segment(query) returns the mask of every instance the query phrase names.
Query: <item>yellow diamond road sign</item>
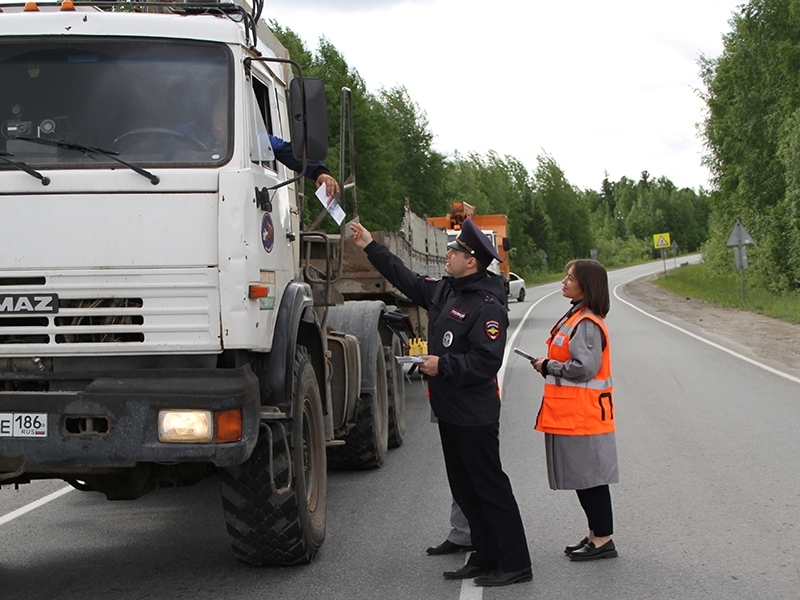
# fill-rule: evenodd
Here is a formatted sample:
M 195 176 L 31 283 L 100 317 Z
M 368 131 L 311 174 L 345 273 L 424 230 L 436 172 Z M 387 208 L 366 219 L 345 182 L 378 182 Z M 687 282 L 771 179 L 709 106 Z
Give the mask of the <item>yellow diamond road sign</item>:
M 670 237 L 670 233 L 660 233 L 653 236 L 654 244 L 655 249 L 663 248 L 667 248 L 671 246 Z

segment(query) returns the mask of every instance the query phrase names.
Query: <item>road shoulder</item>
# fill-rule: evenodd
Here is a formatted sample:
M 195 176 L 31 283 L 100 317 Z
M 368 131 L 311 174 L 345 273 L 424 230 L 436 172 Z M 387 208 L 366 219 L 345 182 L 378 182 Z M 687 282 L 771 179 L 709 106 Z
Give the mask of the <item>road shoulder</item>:
M 663 289 L 653 283 L 655 274 L 632 281 L 624 286 L 625 293 L 632 298 L 649 306 L 657 316 L 669 315 L 692 325 L 710 335 L 725 340 L 746 356 L 794 374 L 800 373 L 800 325 L 789 323 L 754 313 L 718 307 L 702 300 L 679 296 Z

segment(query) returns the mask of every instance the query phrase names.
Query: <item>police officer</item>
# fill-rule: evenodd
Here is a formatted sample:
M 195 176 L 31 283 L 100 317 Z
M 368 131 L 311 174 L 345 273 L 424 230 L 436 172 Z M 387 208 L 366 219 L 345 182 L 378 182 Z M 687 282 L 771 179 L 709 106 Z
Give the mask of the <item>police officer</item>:
M 502 469 L 499 451 L 499 425 L 500 403 L 496 375 L 502 364 L 508 323 L 503 278 L 486 271 L 493 259 L 502 260 L 487 238 L 469 218 L 463 222 L 458 238 L 448 244 L 444 279 L 431 279 L 411 271 L 386 247 L 375 242 L 369 231 L 356 222 L 350 225 L 355 243 L 364 250 L 374 266 L 411 300 L 427 310 L 429 317 L 429 354 L 419 368 L 428 378 L 431 405 L 438 422 L 447 473 L 453 497 L 467 517 L 475 550 L 463 568 L 443 573 L 446 579 L 474 579 L 477 586 L 497 586 L 532 580 L 531 563 L 522 521 L 509 479 Z

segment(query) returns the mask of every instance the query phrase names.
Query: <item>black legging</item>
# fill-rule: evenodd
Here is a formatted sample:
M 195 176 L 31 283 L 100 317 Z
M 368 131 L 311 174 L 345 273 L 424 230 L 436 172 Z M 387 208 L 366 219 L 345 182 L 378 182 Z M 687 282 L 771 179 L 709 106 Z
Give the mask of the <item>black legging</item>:
M 609 485 L 602 485 L 596 487 L 580 490 L 576 490 L 580 503 L 587 517 L 588 525 L 589 529 L 598 537 L 603 537 L 613 535 L 613 516 Z

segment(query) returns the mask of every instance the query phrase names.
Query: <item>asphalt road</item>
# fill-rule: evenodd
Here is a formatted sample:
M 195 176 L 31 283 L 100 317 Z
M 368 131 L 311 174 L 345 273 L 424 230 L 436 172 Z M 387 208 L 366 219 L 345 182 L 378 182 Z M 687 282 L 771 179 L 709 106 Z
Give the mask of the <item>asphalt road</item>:
M 60 481 L 0 489 L 0 590 L 10 598 L 119 599 L 163 598 L 325 600 L 531 598 L 709 599 L 710 598 L 799 598 L 800 481 L 797 472 L 800 384 L 739 359 L 633 309 L 619 287 L 613 296 L 608 322 L 611 338 L 621 483 L 612 487 L 619 559 L 573 564 L 562 553 L 563 547 L 585 535 L 585 521 L 574 493 L 547 488 L 542 435 L 532 429 L 542 390 L 542 379 L 523 358 L 510 354 L 504 368 L 501 450 L 523 516 L 533 562 L 534 582 L 486 591 L 463 582 L 445 581 L 440 572 L 462 565 L 465 555 L 428 557 L 424 547 L 442 541 L 448 530 L 449 496 L 438 439 L 420 379 L 407 382 L 408 437 L 378 471 L 329 473 L 328 537 L 314 564 L 295 568 L 255 569 L 238 564 L 229 551 L 216 480 L 208 480 L 192 488 L 162 490 L 132 502 L 111 503 L 98 494 L 71 491 L 20 515 L 31 503 L 65 487 Z M 526 303 L 511 302 L 512 344 L 539 356 L 551 326 L 568 307 L 556 283 L 529 288 Z M 660 262 L 610 273 L 611 290 L 625 281 L 663 268 Z

